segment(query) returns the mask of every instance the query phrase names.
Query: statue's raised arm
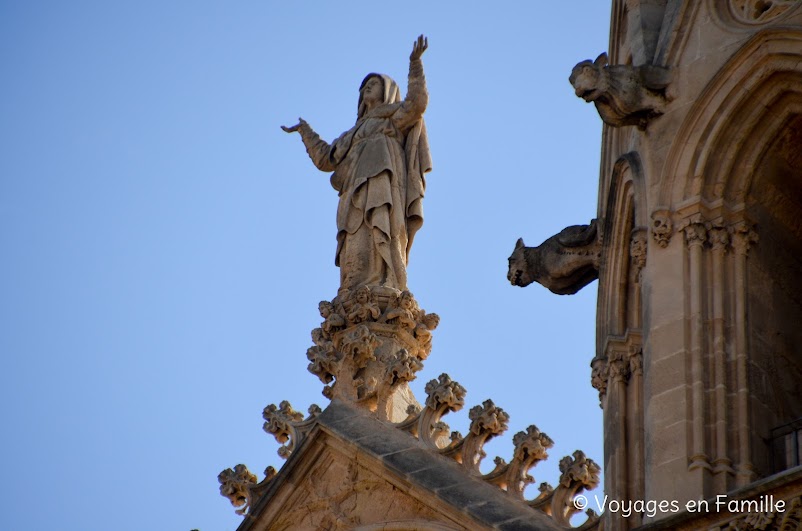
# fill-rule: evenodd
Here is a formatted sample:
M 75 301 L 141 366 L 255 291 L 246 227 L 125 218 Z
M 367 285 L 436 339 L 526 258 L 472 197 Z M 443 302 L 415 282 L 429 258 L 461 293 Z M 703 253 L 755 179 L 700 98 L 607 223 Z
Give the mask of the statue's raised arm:
M 330 144 L 324 142 L 302 118 L 297 125 L 282 128 L 286 133 L 298 132 L 315 166 L 322 171 L 332 171 L 331 184 L 340 193 L 337 215 L 337 249 L 334 262 L 341 270 L 341 289 L 354 290 L 362 286 L 384 286 L 404 291 L 407 283 L 406 268 L 410 248 L 415 234 L 423 222 L 422 201 L 425 187 L 424 174 L 432 168 L 423 116 L 428 100 L 421 57 L 428 47 L 428 39 L 421 34 L 414 43 L 410 58 L 407 95 L 402 102 L 398 85 L 388 75 L 372 73 L 367 75 L 360 86 L 356 124 Z

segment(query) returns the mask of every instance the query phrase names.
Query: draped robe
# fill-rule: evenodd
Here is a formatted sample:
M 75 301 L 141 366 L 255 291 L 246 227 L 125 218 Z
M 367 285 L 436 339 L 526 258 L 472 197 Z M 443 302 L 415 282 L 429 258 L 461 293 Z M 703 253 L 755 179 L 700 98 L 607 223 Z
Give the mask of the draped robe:
M 373 76 L 381 77 L 384 85 L 384 102 L 368 111 L 360 98 L 358 119 L 355 125 L 330 144 L 323 141 L 310 129 L 300 131 L 310 157 L 318 168 L 324 171 L 333 171 L 330 184 L 340 193 L 337 214 L 337 247 L 335 262 L 341 269 L 341 289 L 353 290 L 361 286 L 387 286 L 402 290 L 407 289 L 406 267 L 410 250 L 415 234 L 423 222 L 422 200 L 425 188 L 424 174 L 432 169 L 426 132 L 422 117 L 428 100 L 421 62 L 417 60 L 410 63 L 409 89 L 405 101 L 400 101 L 398 85 L 386 75 L 369 74 L 362 85 Z

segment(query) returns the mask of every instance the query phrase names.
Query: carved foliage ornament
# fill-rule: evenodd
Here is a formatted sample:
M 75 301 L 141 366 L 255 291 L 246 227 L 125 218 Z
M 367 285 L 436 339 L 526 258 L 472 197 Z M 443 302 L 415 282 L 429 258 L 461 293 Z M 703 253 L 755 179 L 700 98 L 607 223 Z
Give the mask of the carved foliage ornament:
M 700 216 L 694 216 L 685 220 L 680 224 L 679 229 L 683 234 L 685 238 L 685 243 L 690 247 L 699 246 L 703 246 L 708 239 L 707 229 L 707 225 L 702 221 Z
M 442 374 L 438 379 L 432 380 L 426 385 L 427 400 L 423 410 L 410 406 L 407 419 L 396 426 L 414 435 L 433 450 L 452 458 L 463 466 L 471 474 L 499 487 L 509 495 L 525 501 L 531 506 L 548 514 L 559 524 L 571 528 L 570 519 L 577 512 L 572 499 L 583 490 L 595 488 L 599 482 L 600 467 L 580 451 L 575 451 L 573 457 L 565 457 L 560 463 L 561 476 L 560 483 L 556 489 L 545 483 L 541 485 L 540 494 L 532 500 L 525 500 L 524 489 L 536 480 L 528 472 L 539 462 L 548 458 L 547 450 L 555 444 L 548 436 L 533 425 L 513 436 L 514 450 L 510 463 L 499 457 L 494 458 L 494 469 L 483 475 L 479 466 L 486 455 L 483 449 L 484 444 L 492 438 L 502 434 L 508 427 L 509 415 L 488 399 L 468 412 L 471 422 L 468 435 L 464 437 L 458 432 L 452 432 L 449 441 L 443 437 L 448 431 L 448 426 L 441 419 L 446 414 L 460 409 L 464 406 L 465 389 L 446 374 Z M 580 526 L 584 529 L 594 529 L 600 522 L 594 512 L 588 511 L 588 520 Z
M 271 404 L 266 407 L 263 412 L 264 423 L 263 429 L 274 436 L 277 442 L 282 445 L 277 454 L 286 460 L 294 450 L 310 431 L 316 418 L 321 412 L 320 407 L 314 404 L 309 407 L 309 415 L 305 420 L 302 414 L 294 410 L 288 401 L 282 401 L 278 406 Z M 218 476 L 221 495 L 229 499 L 232 505 L 239 508 L 235 512 L 242 515 L 246 513 L 277 473 L 274 467 L 270 466 L 265 470 L 265 478 L 261 483 L 257 483 L 257 478 L 244 464 L 238 464 L 232 469 L 225 469 Z
M 614 383 L 626 383 L 633 375 L 643 375 L 643 352 L 640 343 L 634 343 L 622 348 L 608 348 L 605 357 L 596 357 L 591 362 L 591 384 L 599 393 L 600 407 L 603 407 L 603 400 L 608 391 L 608 387 Z
M 228 498 L 233 506 L 242 508 L 236 511 L 237 514 L 245 514 L 250 503 L 250 495 L 248 487 L 257 483 L 257 477 L 248 470 L 246 466 L 242 464 L 238 464 L 232 469 L 226 469 L 217 476 L 220 483 L 220 492 L 224 497 Z
M 308 408 L 309 415 L 305 420 L 302 413 L 294 410 L 289 402 L 285 400 L 278 406 L 271 404 L 265 407 L 263 414 L 265 422 L 263 426 L 264 431 L 273 435 L 278 443 L 282 445 L 278 451 L 279 456 L 285 459 L 289 457 L 300 441 L 308 432 L 317 416 L 321 413 L 321 408 L 314 403 Z
M 564 457 L 559 464 L 561 474 L 559 484 L 556 489 L 545 483 L 540 486 L 538 497 L 527 501 L 524 495 L 525 488 L 536 480 L 528 473 L 539 462 L 548 458 L 547 450 L 555 444 L 548 436 L 533 425 L 513 436 L 514 450 L 510 463 L 496 456 L 494 469 L 485 475 L 480 470 L 481 461 L 486 455 L 482 447 L 488 440 L 506 432 L 510 415 L 489 400 L 470 409 L 469 416 L 471 422 L 468 435 L 464 437 L 458 432 L 452 432 L 449 442 L 444 436 L 448 431 L 448 426 L 442 420 L 443 415 L 464 407 L 465 389 L 445 373 L 426 384 L 427 398 L 423 409 L 413 405 L 408 408 L 408 418 L 395 426 L 418 438 L 434 451 L 451 458 L 465 467 L 468 473 L 500 488 L 508 494 L 549 515 L 559 524 L 567 528 L 571 527 L 570 519 L 577 512 L 572 499 L 583 490 L 595 488 L 599 482 L 600 467 L 579 450 L 575 451 L 572 457 Z M 282 446 L 278 454 L 286 459 L 309 433 L 321 411 L 318 406 L 312 405 L 306 419 L 284 400 L 279 405 L 269 404 L 263 412 L 265 431 L 272 434 Z M 226 469 L 218 476 L 221 494 L 239 508 L 236 513 L 243 515 L 264 492 L 277 473 L 271 466 L 265 472 L 265 479 L 257 485 L 257 478 L 243 465 L 238 465 L 232 469 Z M 584 529 L 597 529 L 601 521 L 593 511 L 587 510 L 588 518 L 580 527 Z M 397 358 L 397 374 L 402 375 L 410 358 L 408 353 Z
M 432 332 L 439 324 L 439 315 L 421 310 L 411 292 L 382 287 L 362 286 L 354 291 L 344 290 L 332 301 L 323 301 L 318 304 L 323 323 L 312 331 L 313 346 L 307 350 L 308 370 L 317 376 L 325 384 L 324 395 L 329 398 L 337 397 L 357 401 L 371 399 L 402 383 L 413 380 L 432 348 Z

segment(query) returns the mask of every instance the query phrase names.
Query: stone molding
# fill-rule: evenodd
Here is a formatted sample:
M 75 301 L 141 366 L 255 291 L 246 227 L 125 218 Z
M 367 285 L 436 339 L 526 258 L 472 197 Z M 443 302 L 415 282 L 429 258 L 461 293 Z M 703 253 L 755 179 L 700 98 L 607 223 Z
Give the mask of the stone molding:
M 509 414 L 489 400 L 471 408 L 468 415 L 471 421 L 467 436 L 455 431 L 449 434 L 449 427 L 442 419 L 447 413 L 461 410 L 465 403 L 466 390 L 445 373 L 426 384 L 427 397 L 424 407 L 409 405 L 407 420 L 390 425 L 413 436 L 432 452 L 449 458 L 460 464 L 466 473 L 498 488 L 507 495 L 552 518 L 554 522 L 566 529 L 575 528 L 569 520 L 579 511 L 573 504 L 574 497 L 584 491 L 599 486 L 601 467 L 579 450 L 559 461 L 560 478 L 556 488 L 545 482 L 539 486 L 537 497 L 526 499 L 524 490 L 536 481 L 529 473 L 538 463 L 548 458 L 548 451 L 555 443 L 533 424 L 513 437 L 513 455 L 509 462 L 499 456 L 494 459 L 495 468 L 486 474 L 481 472 L 480 465 L 486 454 L 483 448 L 488 441 L 504 433 L 508 429 Z M 270 405 L 264 411 L 265 431 L 273 435 L 280 444 L 279 455 L 286 459 L 303 443 L 317 422 L 321 409 L 313 405 L 306 419 L 285 401 L 278 406 Z M 259 500 L 276 476 L 275 470 L 269 467 L 264 480 L 258 483 L 256 477 L 243 465 L 238 465 L 232 469 L 226 469 L 218 476 L 221 494 L 229 499 L 237 509 L 237 514 L 245 515 Z M 597 529 L 601 519 L 591 510 L 586 510 L 587 520 L 578 527 L 584 530 Z
M 674 233 L 679 232 L 683 234 L 685 244 L 690 248 L 696 246 L 727 252 L 733 250 L 740 254 L 748 254 L 749 248 L 759 240 L 755 226 L 742 219 L 737 219 L 733 221 L 726 221 L 724 217 L 719 215 L 712 219 L 703 213 L 696 212 L 681 218 L 682 214 L 664 209 L 653 211 L 652 217 L 651 235 L 660 248 L 666 248 L 669 244 Z
M 642 333 L 638 330 L 628 330 L 623 337 L 609 336 L 604 349 L 604 356 L 594 358 L 591 362 L 591 384 L 599 393 L 600 407 L 603 407 L 605 397 L 609 386 L 616 382 L 625 383 L 629 382 L 631 376 L 643 373 Z

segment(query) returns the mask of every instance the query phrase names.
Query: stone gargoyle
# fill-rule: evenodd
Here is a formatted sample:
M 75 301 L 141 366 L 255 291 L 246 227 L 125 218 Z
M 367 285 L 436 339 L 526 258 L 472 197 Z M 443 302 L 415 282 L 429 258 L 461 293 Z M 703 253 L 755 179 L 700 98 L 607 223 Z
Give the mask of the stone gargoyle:
M 601 244 L 596 218 L 587 225 L 570 226 L 544 241 L 539 247 L 525 247 L 523 239 L 519 239 L 509 260 L 508 280 L 514 285 L 524 287 L 536 281 L 556 294 L 565 295 L 574 294 L 598 277 Z
M 635 125 L 641 130 L 645 129 L 650 120 L 664 113 L 665 106 L 672 98 L 666 93 L 671 80 L 671 71 L 667 68 L 649 65 L 638 66 L 626 65 L 609 65 L 607 54 L 603 53 L 594 61 L 586 60 L 579 63 L 574 67 L 569 78 L 577 96 L 594 103 L 603 121 L 614 127 Z

